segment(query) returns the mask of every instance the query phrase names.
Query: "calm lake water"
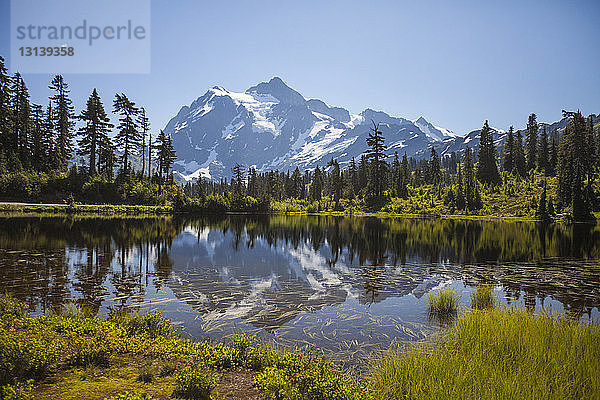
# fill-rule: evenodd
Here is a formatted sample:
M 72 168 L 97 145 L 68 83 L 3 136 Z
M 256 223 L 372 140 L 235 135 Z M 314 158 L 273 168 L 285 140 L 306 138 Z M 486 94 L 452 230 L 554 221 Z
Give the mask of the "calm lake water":
M 581 319 L 600 320 L 600 227 L 581 225 L 573 227 L 557 226 L 544 227 L 531 223 L 517 223 L 310 216 L 231 216 L 219 218 L 159 218 L 137 219 L 0 217 L 0 283 L 4 290 L 27 302 L 39 314 L 73 302 L 103 314 L 113 307 L 131 307 L 159 311 L 179 325 L 182 334 L 198 339 L 221 339 L 243 330 L 294 345 L 309 345 L 347 366 L 358 365 L 368 355 L 391 344 L 422 339 L 440 330 L 439 324 L 427 316 L 427 293 L 448 285 L 461 293 L 461 307 L 469 307 L 469 294 L 478 283 L 493 283 L 498 300 L 506 304 L 518 304 L 538 311 L 545 308 Z

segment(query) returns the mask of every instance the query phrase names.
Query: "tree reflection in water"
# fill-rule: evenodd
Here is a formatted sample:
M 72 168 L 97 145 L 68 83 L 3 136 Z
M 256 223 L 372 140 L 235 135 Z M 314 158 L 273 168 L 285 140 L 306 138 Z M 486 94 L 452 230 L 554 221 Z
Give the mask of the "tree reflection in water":
M 196 330 L 204 334 L 224 320 L 241 321 L 247 326 L 271 332 L 291 332 L 311 337 L 310 324 L 321 318 L 332 327 L 332 334 L 339 335 L 343 327 L 351 335 L 361 335 L 354 330 L 390 318 L 388 325 L 400 324 L 407 336 L 419 337 L 417 323 L 426 323 L 423 296 L 443 282 L 457 282 L 470 288 L 482 282 L 498 285 L 507 304 L 519 303 L 531 308 L 558 302 L 570 315 L 591 317 L 600 302 L 600 227 L 586 225 L 564 226 L 556 225 L 544 226 L 523 222 L 514 223 L 444 220 L 313 216 L 232 216 L 227 217 L 167 218 L 58 218 L 10 217 L 0 219 L 0 280 L 5 288 L 42 313 L 70 302 L 83 305 L 98 313 L 110 306 L 143 306 L 148 300 L 166 293 L 201 316 L 203 328 Z M 380 334 L 396 337 L 400 328 Z M 400 312 L 397 304 L 406 304 L 406 310 Z

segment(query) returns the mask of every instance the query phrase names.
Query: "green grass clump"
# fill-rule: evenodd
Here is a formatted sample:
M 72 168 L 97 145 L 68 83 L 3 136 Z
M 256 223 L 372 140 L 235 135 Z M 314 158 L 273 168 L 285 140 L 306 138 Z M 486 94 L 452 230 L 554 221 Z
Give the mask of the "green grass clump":
M 492 309 L 495 307 L 496 303 L 493 293 L 493 287 L 490 285 L 478 285 L 475 292 L 471 292 L 471 308 L 481 310 L 486 309 Z
M 502 399 L 583 399 L 600 397 L 600 327 L 594 323 L 582 323 L 551 315 L 534 316 L 525 310 L 496 308 L 492 310 L 476 310 L 463 315 L 454 323 L 447 338 L 424 348 L 413 345 L 402 351 L 390 352 L 373 371 L 371 386 L 374 397 L 380 399 L 481 399 L 485 398 Z
M 443 288 L 433 293 L 430 293 L 428 297 L 428 304 L 429 312 L 433 314 L 443 315 L 456 314 L 458 307 L 458 295 L 455 290 L 448 288 Z
M 142 382 L 147 383 L 152 382 L 153 379 L 156 374 L 156 371 L 154 367 L 149 363 L 145 363 L 145 364 L 141 366 L 138 370 L 138 377 L 137 379 Z
M 210 394 L 220 381 L 221 375 L 220 373 L 208 370 L 202 370 L 198 368 L 189 367 L 179 371 L 176 375 L 176 388 L 173 394 L 173 396 L 187 399 L 210 400 Z

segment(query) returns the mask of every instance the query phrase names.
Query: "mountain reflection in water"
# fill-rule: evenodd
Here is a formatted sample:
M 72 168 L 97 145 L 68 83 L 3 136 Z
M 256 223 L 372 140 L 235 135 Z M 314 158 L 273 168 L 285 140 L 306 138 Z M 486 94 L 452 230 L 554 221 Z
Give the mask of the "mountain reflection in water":
M 296 344 L 309 344 L 345 360 L 362 357 L 365 352 L 397 342 L 423 338 L 439 328 L 426 317 L 426 293 L 440 286 L 451 285 L 462 293 L 462 306 L 468 306 L 468 293 L 479 283 L 495 284 L 497 297 L 506 304 L 519 304 L 531 308 L 550 307 L 576 317 L 597 319 L 600 299 L 600 228 L 586 225 L 545 227 L 524 221 L 515 223 L 410 219 L 310 216 L 232 216 L 196 218 L 62 218 L 6 217 L 0 219 L 0 281 L 6 290 L 28 303 L 35 311 L 44 312 L 72 302 L 104 314 L 109 308 L 126 306 L 157 310 L 180 324 L 183 332 L 197 338 L 219 338 L 241 329 Z

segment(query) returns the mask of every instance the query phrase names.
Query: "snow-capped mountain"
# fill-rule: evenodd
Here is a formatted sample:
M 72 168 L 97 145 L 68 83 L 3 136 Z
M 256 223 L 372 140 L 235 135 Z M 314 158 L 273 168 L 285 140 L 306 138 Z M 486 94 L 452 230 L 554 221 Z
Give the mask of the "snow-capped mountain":
M 270 81 L 259 83 L 242 93 L 229 91 L 217 85 L 189 105 L 182 107 L 178 114 L 168 122 L 164 132 L 172 135 L 177 157 L 174 167 L 178 180 L 195 180 L 201 177 L 217 179 L 231 176 L 233 166 L 238 163 L 247 167 L 253 166 L 259 170 L 285 170 L 297 167 L 307 169 L 326 165 L 331 158 L 336 159 L 344 168 L 354 156 L 357 161 L 367 148 L 366 140 L 373 122 L 378 123 L 388 149 L 387 154 L 391 158 L 396 152 L 417 158 L 428 158 L 432 146 L 443 156 L 454 152 L 461 153 L 468 147 L 476 149 L 479 144 L 480 129 L 474 130 L 464 135 L 458 135 L 447 129 L 436 126 L 422 117 L 413 120 L 392 116 L 384 112 L 367 109 L 358 114 L 352 114 L 344 108 L 330 106 L 318 99 L 307 99 L 284 83 L 280 78 L 274 77 Z M 567 118 L 551 124 L 539 123 L 539 132 L 546 128 L 548 134 L 561 133 L 567 124 Z M 506 131 L 491 127 L 498 154 L 500 156 L 507 135 Z M 521 130 L 524 139 L 525 132 Z
M 313 168 L 318 165 L 324 166 L 332 157 L 345 166 L 353 157 L 359 158 L 366 149 L 366 139 L 373 121 L 377 122 L 386 140 L 389 154 L 406 152 L 411 157 L 433 146 L 439 146 L 446 140 L 458 138 L 453 132 L 436 126 L 421 117 L 414 120 L 391 116 L 384 112 L 367 109 L 356 115 L 340 107 L 333 107 L 318 99 L 306 99 L 299 93 L 285 84 L 280 78 L 276 77 L 252 87 L 242 93 L 229 91 L 219 86 L 215 86 L 188 106 L 184 106 L 165 128 L 165 132 L 172 135 L 177 157 L 175 168 L 180 178 L 190 180 L 202 177 L 214 179 L 230 176 L 233 167 L 237 162 L 247 167 L 254 166 L 260 170 L 299 168 Z

